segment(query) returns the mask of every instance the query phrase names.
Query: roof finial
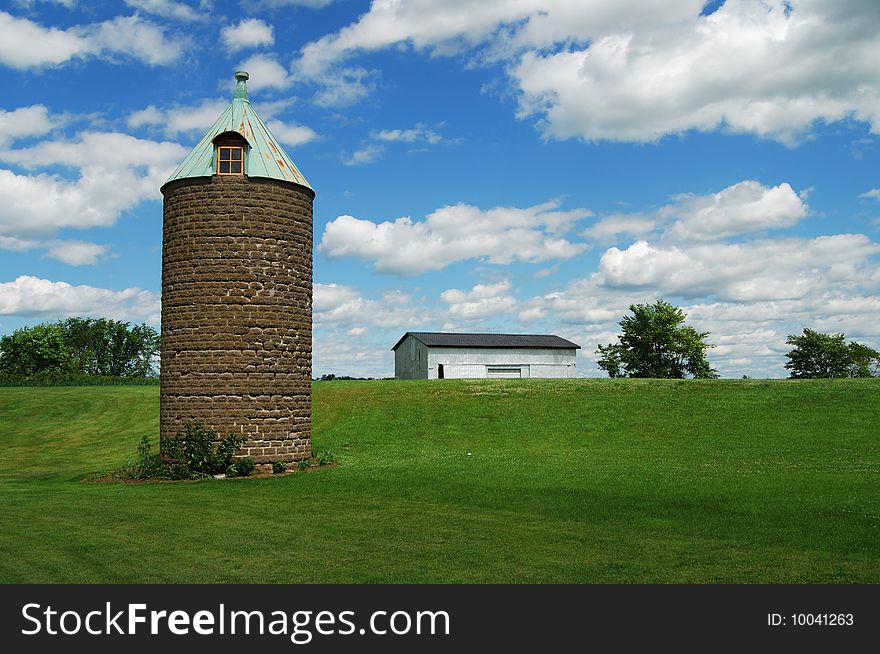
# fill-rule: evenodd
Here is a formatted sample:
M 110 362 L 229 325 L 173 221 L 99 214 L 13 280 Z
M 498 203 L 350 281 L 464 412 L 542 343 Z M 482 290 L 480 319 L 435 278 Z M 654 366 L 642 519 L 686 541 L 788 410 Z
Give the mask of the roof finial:
M 242 100 L 249 101 L 248 90 L 247 92 L 246 82 L 249 78 L 249 75 L 246 71 L 240 70 L 235 72 L 235 78 L 237 82 L 233 96 L 233 100 L 239 99 Z

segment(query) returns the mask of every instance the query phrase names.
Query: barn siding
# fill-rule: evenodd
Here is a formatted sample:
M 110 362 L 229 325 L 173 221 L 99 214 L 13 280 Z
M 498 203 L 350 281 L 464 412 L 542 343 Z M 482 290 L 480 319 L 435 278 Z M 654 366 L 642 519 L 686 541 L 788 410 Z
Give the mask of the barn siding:
M 428 366 L 429 356 L 427 347 L 412 336 L 407 336 L 395 350 L 395 378 L 405 380 L 428 379 Z
M 427 349 L 427 376 L 405 378 L 409 379 L 418 378 L 438 379 L 438 364 L 444 364 L 444 378 L 487 378 L 487 366 L 523 366 L 523 377 L 542 378 L 566 378 L 575 376 L 576 364 L 576 349 L 502 348 L 450 348 L 434 347 Z M 406 340 L 397 351 L 404 350 Z M 407 340 L 414 338 L 410 336 Z

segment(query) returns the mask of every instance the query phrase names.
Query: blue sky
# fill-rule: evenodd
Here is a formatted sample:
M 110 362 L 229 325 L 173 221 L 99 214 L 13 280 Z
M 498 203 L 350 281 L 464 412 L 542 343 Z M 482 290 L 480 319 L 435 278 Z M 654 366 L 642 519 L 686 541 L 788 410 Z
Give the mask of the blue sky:
M 0 3 L 0 54 L 4 91 L 0 99 L 0 332 L 71 315 L 98 315 L 159 326 L 162 182 L 230 101 L 236 68 L 250 71 L 250 100 L 316 190 L 314 374 L 393 375 L 391 347 L 405 330 L 498 331 L 559 334 L 580 344 L 578 375 L 599 376 L 593 351 L 618 333 L 617 322 L 631 303 L 668 299 L 684 307 L 690 324 L 711 334 L 710 360 L 723 376 L 785 377 L 786 335 L 810 327 L 880 347 L 880 4 L 873 0 L 727 0 L 483 0 L 245 0 L 241 2 L 182 0 L 14 0 Z

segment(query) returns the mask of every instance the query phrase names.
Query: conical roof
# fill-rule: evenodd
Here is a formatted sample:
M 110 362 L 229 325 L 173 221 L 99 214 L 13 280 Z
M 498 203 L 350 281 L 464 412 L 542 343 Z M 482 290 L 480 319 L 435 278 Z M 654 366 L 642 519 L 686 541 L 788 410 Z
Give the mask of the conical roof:
M 166 181 L 165 184 L 178 179 L 204 177 L 215 175 L 214 138 L 225 132 L 236 132 L 245 138 L 250 148 L 245 160 L 245 176 L 275 179 L 295 183 L 313 190 L 305 178 L 254 110 L 249 100 L 246 84 L 249 74 L 244 71 L 237 71 L 234 76 L 237 81 L 231 105 L 224 111 L 193 149 Z

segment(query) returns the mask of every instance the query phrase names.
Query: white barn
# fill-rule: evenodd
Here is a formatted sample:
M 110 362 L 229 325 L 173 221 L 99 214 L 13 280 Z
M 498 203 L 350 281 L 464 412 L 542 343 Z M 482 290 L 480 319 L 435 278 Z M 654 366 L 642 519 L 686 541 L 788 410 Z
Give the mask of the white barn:
M 576 364 L 576 352 L 581 346 L 554 335 L 486 334 L 463 334 L 420 332 L 406 332 L 392 348 L 395 354 L 395 378 L 404 380 L 421 379 L 483 378 L 575 378 Z

